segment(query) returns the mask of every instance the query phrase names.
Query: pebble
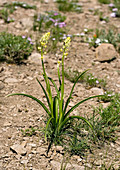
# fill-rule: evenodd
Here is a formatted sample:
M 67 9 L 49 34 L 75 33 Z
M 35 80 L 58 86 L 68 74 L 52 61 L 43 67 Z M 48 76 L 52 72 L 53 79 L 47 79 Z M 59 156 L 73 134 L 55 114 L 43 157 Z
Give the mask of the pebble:
M 0 82 L 0 90 L 1 90 L 5 87 L 3 82 L 1 80 Z
M 120 152 L 120 147 L 117 147 L 117 151 Z
M 15 78 L 6 78 L 4 82 L 7 83 L 18 83 L 20 81 Z
M 62 152 L 63 151 L 63 147 L 61 146 L 56 146 L 56 151 L 58 152 Z
M 12 146 L 11 145 L 10 150 L 14 151 L 12 152 L 15 153 L 19 154 L 23 156 L 26 155 L 27 151 L 22 145 L 16 144 Z
M 41 57 L 39 53 L 32 53 L 31 56 L 29 56 L 28 60 L 33 63 L 38 64 L 42 63 L 41 62 Z
M 27 165 L 28 161 L 29 160 L 23 160 L 22 159 L 21 164 L 23 164 Z
M 97 88 L 98 87 L 94 87 L 89 90 L 93 93 L 91 94 L 98 95 L 103 95 L 104 93 L 103 89 Z
M 116 141 L 117 144 L 120 145 L 120 141 Z
M 38 146 L 36 144 L 32 143 L 28 143 L 29 146 L 31 146 L 31 148 L 36 148 Z
M 37 149 L 37 153 L 39 153 L 41 155 L 45 155 L 47 150 L 45 149 L 47 148 L 38 147 Z
M 61 167 L 61 163 L 54 160 L 53 160 L 50 162 L 53 169 L 58 169 L 59 170 Z

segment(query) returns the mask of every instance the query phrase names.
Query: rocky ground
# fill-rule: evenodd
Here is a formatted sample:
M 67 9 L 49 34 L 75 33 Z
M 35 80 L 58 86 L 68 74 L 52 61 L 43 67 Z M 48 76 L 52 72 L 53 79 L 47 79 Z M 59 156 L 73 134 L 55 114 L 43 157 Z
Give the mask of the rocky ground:
M 39 133 L 30 137 L 24 137 L 21 132 L 21 129 L 25 130 L 31 126 L 37 128 L 44 126 L 44 122 L 45 114 L 42 108 L 41 108 L 34 102 L 28 99 L 18 96 L 6 98 L 5 96 L 14 92 L 24 92 L 40 98 L 43 102 L 47 102 L 38 84 L 35 80 L 37 76 L 44 86 L 42 74 L 42 68 L 39 55 L 35 50 L 24 64 L 20 65 L 0 63 L 0 164 L 1 170 L 44 170 L 49 169 L 56 170 L 60 169 L 64 156 L 63 148 L 59 146 L 53 146 L 47 157 L 46 155 L 47 145 L 44 140 L 44 136 Z M 99 78 L 105 78 L 107 82 L 107 89 L 120 93 L 120 56 L 112 47 L 108 48 L 107 45 L 104 45 L 107 50 L 107 56 L 101 52 L 103 47 L 99 49 L 89 48 L 88 43 L 81 43 L 77 37 L 72 41 L 69 56 L 65 60 L 65 68 L 71 67 L 80 71 L 84 71 L 86 69 L 90 69 L 90 71 L 95 76 Z M 120 169 L 120 131 L 117 131 L 118 140 L 114 143 L 106 144 L 100 148 L 93 146 L 93 153 L 86 153 L 84 157 L 74 155 L 68 159 L 67 169 L 73 169 L 77 170 L 88 169 L 101 169 L 101 165 L 106 165 L 107 170 L 113 163 L 114 169 Z M 67 26 L 68 24 L 70 34 L 76 34 L 82 32 L 85 28 L 89 29 L 102 28 L 107 29 L 115 27 L 118 33 L 120 31 L 120 22 L 119 18 L 109 18 L 110 22 L 106 23 L 100 21 L 98 16 L 89 11 L 90 8 L 96 9 L 104 12 L 105 16 L 110 16 L 110 12 L 107 5 L 102 5 L 97 2 L 97 0 L 83 0 L 79 2 L 83 4 L 83 13 L 78 14 L 72 12 L 64 14 L 67 16 Z M 34 39 L 37 35 L 32 31 L 33 17 L 36 12 L 35 10 L 27 10 L 19 8 L 14 13 L 15 22 L 7 24 L 0 18 L 0 31 L 6 31 L 20 35 L 24 35 L 28 36 L 32 34 Z M 84 84 L 78 83 L 75 88 L 74 95 L 69 107 L 73 106 L 77 101 L 84 98 L 95 94 L 96 95 L 104 93 L 104 89 L 95 87 L 90 89 L 85 88 Z M 56 68 L 57 70 L 57 58 L 53 53 L 44 57 L 47 74 L 57 81 Z M 25 0 L 23 1 L 37 6 L 37 12 L 42 12 L 46 10 L 57 10 L 56 4 L 50 0 L 42 3 L 39 1 Z M 100 106 L 96 98 L 87 102 L 78 108 L 76 112 L 88 115 L 92 112 L 92 106 Z M 68 95 L 73 84 L 69 80 L 65 79 L 65 96 Z M 110 62 L 107 62 L 112 59 L 115 54 L 117 58 Z M 2 5 L 4 1 L 0 0 L 0 4 Z M 113 55 L 112 56 L 110 48 L 112 48 Z M 101 54 L 98 55 L 100 49 Z M 12 3 L 12 0 L 8 1 Z M 106 107 L 104 102 L 103 105 Z

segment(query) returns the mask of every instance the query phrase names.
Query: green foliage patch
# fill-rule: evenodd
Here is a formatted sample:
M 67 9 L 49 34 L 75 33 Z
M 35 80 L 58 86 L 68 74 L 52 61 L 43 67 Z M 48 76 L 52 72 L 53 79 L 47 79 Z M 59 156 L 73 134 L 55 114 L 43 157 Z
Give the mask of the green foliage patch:
M 19 2 L 15 1 L 11 3 L 6 3 L 0 11 L 0 18 L 4 19 L 5 23 L 15 22 L 14 21 L 14 19 L 10 17 L 10 13 L 11 15 L 16 9 L 17 11 L 18 6 L 19 7 L 26 9 L 36 9 L 36 6 L 32 5 L 30 5 L 24 2 Z
M 120 41 L 120 33 L 116 33 L 112 30 L 109 29 L 107 33 L 103 28 L 102 30 L 96 29 L 96 32 L 92 38 L 86 38 L 86 41 L 89 42 L 90 46 L 92 47 L 92 46 L 96 48 L 98 46 L 102 43 L 108 43 L 113 44 L 113 45 L 118 51 L 119 53 L 120 49 L 119 45 Z
M 105 88 L 106 84 L 106 81 L 103 79 L 99 79 L 93 76 L 94 75 L 90 73 L 86 73 L 81 77 L 82 78 L 78 80 L 78 82 L 85 83 L 87 87 L 96 87 Z M 81 72 L 76 71 L 78 70 L 73 70 L 73 72 L 70 68 L 66 70 L 65 71 L 65 77 L 72 82 L 75 82 L 78 77 L 80 73 Z
M 79 2 L 75 0 L 69 1 L 71 0 L 57 0 L 56 2 L 58 3 L 58 7 L 59 11 L 68 12 L 76 12 L 81 13 L 82 11 L 82 5 L 80 3 L 76 3 Z
M 0 34 L 0 61 L 4 61 L 14 63 L 20 64 L 23 60 L 27 59 L 29 55 L 30 55 L 33 50 L 33 45 L 29 38 L 24 38 L 26 37 L 22 38 L 21 36 L 17 36 L 9 33 L 3 32 L 1 33 Z
M 51 49 L 56 49 L 59 42 L 61 42 L 63 40 L 64 34 L 66 34 L 67 31 L 66 26 L 65 19 L 66 21 L 66 16 L 62 15 L 59 13 L 55 11 L 50 11 L 46 12 L 43 16 L 43 14 L 36 14 L 34 17 L 33 29 L 34 31 L 38 31 L 40 33 L 44 33 L 46 31 L 50 31 L 51 35 L 49 43 L 50 47 L 50 49 L 53 48 Z M 39 44 L 37 40 L 37 48 Z

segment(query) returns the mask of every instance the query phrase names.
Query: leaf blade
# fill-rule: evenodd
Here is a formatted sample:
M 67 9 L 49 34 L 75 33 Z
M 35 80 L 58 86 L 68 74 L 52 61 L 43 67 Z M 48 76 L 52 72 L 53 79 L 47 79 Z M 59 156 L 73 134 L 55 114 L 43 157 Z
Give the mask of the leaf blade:
M 20 95 L 28 97 L 34 100 L 39 103 L 48 114 L 51 115 L 51 114 L 48 109 L 40 100 L 35 97 L 34 96 L 22 93 L 14 93 L 7 95 L 7 97 L 16 95 Z

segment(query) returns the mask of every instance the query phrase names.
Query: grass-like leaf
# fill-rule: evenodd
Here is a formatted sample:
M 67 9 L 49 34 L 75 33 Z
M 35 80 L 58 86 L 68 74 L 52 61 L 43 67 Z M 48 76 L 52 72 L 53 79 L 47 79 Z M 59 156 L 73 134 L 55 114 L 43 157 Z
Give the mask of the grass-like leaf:
M 15 93 L 7 95 L 7 97 L 17 95 L 25 96 L 32 99 L 41 105 L 46 112 L 50 115 L 51 115 L 51 114 L 48 109 L 40 100 L 35 97 L 34 96 L 22 93 Z

